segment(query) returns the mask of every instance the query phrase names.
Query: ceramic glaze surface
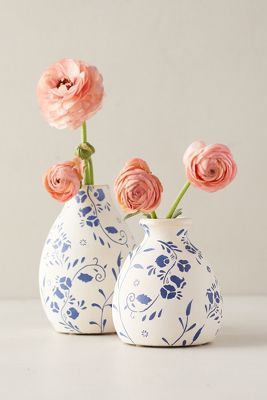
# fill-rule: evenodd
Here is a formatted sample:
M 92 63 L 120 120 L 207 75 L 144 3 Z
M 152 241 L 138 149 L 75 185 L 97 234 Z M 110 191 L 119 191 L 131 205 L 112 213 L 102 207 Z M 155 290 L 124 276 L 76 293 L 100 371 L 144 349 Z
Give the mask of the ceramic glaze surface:
M 150 346 L 186 346 L 202 344 L 213 340 L 220 328 L 222 319 L 222 297 L 219 290 L 217 281 L 208 262 L 199 249 L 188 239 L 188 228 L 190 224 L 190 220 L 182 218 L 167 220 L 141 220 L 141 225 L 145 231 L 145 236 L 143 241 L 128 257 L 123 266 L 116 284 L 113 300 L 113 318 L 116 330 L 122 341 L 131 344 Z
M 39 280 L 41 297 L 44 308 L 48 318 L 57 331 L 71 333 L 101 333 L 114 332 L 114 327 L 112 319 L 112 299 L 114 286 L 122 264 L 129 252 L 133 247 L 133 237 L 115 209 L 111 199 L 108 186 L 83 186 L 76 197 L 66 203 L 51 229 L 45 244 L 41 258 Z

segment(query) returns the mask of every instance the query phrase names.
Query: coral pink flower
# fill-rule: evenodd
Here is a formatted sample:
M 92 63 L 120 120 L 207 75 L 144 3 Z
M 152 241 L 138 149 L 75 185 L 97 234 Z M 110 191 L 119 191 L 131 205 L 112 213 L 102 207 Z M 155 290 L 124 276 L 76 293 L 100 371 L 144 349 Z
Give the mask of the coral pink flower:
M 186 175 L 189 181 L 195 186 L 207 192 L 214 192 L 223 188 L 232 182 L 236 175 L 237 167 L 230 150 L 226 145 L 221 144 L 207 145 L 207 147 L 203 141 L 198 141 L 191 144 L 186 151 L 183 158 L 184 166 L 185 164 Z
M 50 125 L 60 129 L 68 128 L 75 129 L 81 126 L 83 122 L 91 116 L 100 108 L 104 93 L 102 77 L 95 66 L 90 66 L 81 61 L 69 59 L 63 59 L 52 65 L 44 72 L 39 81 L 37 87 L 37 95 L 41 111 L 44 117 Z
M 146 162 L 141 159 L 136 158 L 129 161 L 121 171 L 118 177 L 116 178 L 114 187 L 116 196 L 119 203 L 126 212 L 132 213 L 139 211 L 146 213 L 150 213 L 156 209 L 160 203 L 161 199 L 161 194 L 163 190 L 161 183 L 157 177 L 152 174 Z
M 82 175 L 82 164 L 80 159 L 77 157 L 72 161 L 68 161 L 61 163 L 55 165 L 47 170 L 43 177 L 43 182 L 46 189 L 52 197 L 61 202 L 65 202 L 69 200 L 77 194 L 79 190 L 81 185 Z
M 143 160 L 139 158 L 132 158 L 134 159 L 129 160 L 125 165 L 123 169 L 125 170 L 136 169 L 141 169 L 149 173 L 151 173 L 150 169 L 147 163 Z

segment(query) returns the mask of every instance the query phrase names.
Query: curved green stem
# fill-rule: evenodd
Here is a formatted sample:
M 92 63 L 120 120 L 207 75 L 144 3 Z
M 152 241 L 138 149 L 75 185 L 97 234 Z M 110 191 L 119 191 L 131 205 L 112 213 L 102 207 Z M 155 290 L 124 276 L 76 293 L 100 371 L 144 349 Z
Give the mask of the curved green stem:
M 93 185 L 94 183 L 93 166 L 91 158 L 87 160 L 84 160 L 84 184 L 87 185 Z M 82 143 L 86 143 L 87 141 L 87 130 L 86 121 L 84 121 L 82 125 L 81 137 Z
M 181 190 L 166 216 L 167 220 L 168 219 L 172 218 L 174 213 L 177 208 L 178 205 L 186 192 L 190 186 L 190 182 L 189 181 L 185 183 L 185 184 Z
M 152 219 L 157 219 L 157 215 L 155 211 L 152 211 L 150 214 Z

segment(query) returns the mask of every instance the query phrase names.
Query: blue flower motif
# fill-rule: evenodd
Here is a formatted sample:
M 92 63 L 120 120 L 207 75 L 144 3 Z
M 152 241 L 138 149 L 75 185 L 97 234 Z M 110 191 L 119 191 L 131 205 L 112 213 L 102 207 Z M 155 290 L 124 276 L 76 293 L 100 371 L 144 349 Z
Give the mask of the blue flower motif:
M 157 265 L 162 268 L 166 266 L 168 264 L 169 264 L 170 261 L 168 257 L 164 255 L 161 255 L 157 257 L 155 262 L 156 262 Z
M 67 289 L 71 288 L 72 284 L 71 279 L 67 277 L 61 277 L 59 281 L 61 289 L 65 290 L 69 290 Z
M 214 294 L 214 298 L 216 302 L 216 303 L 220 303 L 220 296 L 218 291 L 215 291 Z
M 50 306 L 52 310 L 54 313 L 58 313 L 59 311 L 59 307 L 57 303 L 58 302 L 51 302 Z
M 142 330 L 141 335 L 144 337 L 148 337 L 148 332 L 146 330 Z
M 170 278 L 171 281 L 176 284 L 177 288 L 183 288 L 186 284 L 185 279 L 183 278 L 181 278 L 175 275 L 172 275 Z
M 167 299 L 171 299 L 176 297 L 176 288 L 172 285 L 167 284 L 162 287 L 160 291 L 162 298 Z
M 99 223 L 99 219 L 96 216 L 92 215 L 93 216 L 89 216 L 86 221 L 86 224 L 91 227 L 95 226 L 96 227 L 98 226 L 100 222 Z
M 63 299 L 64 298 L 64 294 L 58 289 L 60 288 L 56 288 L 54 292 L 54 295 L 58 297 L 59 299 Z
M 177 265 L 180 271 L 183 272 L 187 272 L 191 269 L 191 265 L 189 264 L 188 260 L 179 260 Z
M 79 191 L 77 195 L 75 197 L 76 201 L 78 204 L 82 203 L 86 200 L 87 196 L 85 191 L 81 190 L 82 191 Z
M 79 316 L 79 314 L 77 310 L 73 307 L 72 307 L 67 310 L 67 314 L 70 318 L 75 319 Z
M 99 201 L 103 201 L 105 199 L 105 195 L 103 190 L 101 189 L 97 189 L 94 193 L 94 195 Z

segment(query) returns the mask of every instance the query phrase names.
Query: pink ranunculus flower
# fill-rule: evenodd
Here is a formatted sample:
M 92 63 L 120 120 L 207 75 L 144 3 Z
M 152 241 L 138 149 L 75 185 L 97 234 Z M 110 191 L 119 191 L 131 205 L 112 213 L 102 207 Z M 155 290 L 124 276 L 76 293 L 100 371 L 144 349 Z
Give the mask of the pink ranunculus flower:
M 60 129 L 68 128 L 75 129 L 81 126 L 83 122 L 91 116 L 100 108 L 104 94 L 103 79 L 96 67 L 89 65 L 82 61 L 70 59 L 62 59 L 48 68 L 43 74 L 40 79 L 37 86 L 37 95 L 41 111 L 44 117 L 50 125 Z
M 138 211 L 145 213 L 149 213 L 155 210 L 161 202 L 161 195 L 163 188 L 158 178 L 152 174 L 149 167 L 145 161 L 141 159 L 136 158 L 129 161 L 120 172 L 118 177 L 116 178 L 114 187 L 116 196 L 119 203 L 124 210 L 125 211 L 131 213 Z
M 61 202 L 65 202 L 69 200 L 77 194 L 79 190 L 81 185 L 82 175 L 82 164 L 80 159 L 77 156 L 73 161 L 68 161 L 57 164 L 47 170 L 43 177 L 43 182 L 46 189 L 51 196 L 57 200 Z
M 185 167 L 186 175 L 189 181 L 195 186 L 207 192 L 214 192 L 223 188 L 232 182 L 236 175 L 237 167 L 230 150 L 226 145 L 221 144 L 207 145 L 207 147 L 203 141 L 196 141 L 190 145 L 184 154 L 183 160 Z
M 127 162 L 124 167 L 123 170 L 137 169 L 141 169 L 149 173 L 151 173 L 151 171 L 147 163 L 147 162 L 142 159 L 138 158 L 134 158 L 127 161 Z

